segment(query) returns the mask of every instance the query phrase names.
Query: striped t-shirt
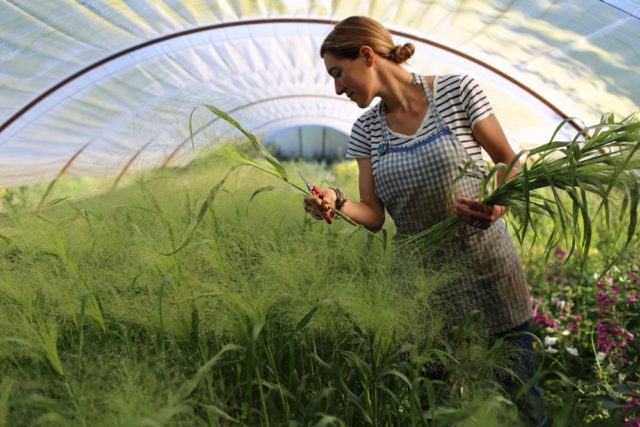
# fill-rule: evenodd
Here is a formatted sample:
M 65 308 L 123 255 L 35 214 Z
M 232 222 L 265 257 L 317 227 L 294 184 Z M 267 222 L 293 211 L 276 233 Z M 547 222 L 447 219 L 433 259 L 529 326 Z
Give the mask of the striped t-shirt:
M 472 129 L 480 121 L 494 113 L 488 99 L 476 81 L 468 75 L 453 74 L 437 76 L 434 80 L 434 98 L 436 106 L 442 118 L 448 126 L 457 136 L 473 160 L 482 160 L 481 147 L 472 135 Z M 372 172 L 376 173 L 378 157 L 377 148 L 382 141 L 381 123 L 379 113 L 379 103 L 356 119 L 348 143 L 346 157 L 351 159 L 364 158 L 372 158 Z M 431 113 L 431 105 L 420 128 L 416 134 L 410 136 L 397 133 L 389 130 L 390 146 L 409 146 L 423 139 L 425 135 L 429 134 L 435 130 L 436 126 Z

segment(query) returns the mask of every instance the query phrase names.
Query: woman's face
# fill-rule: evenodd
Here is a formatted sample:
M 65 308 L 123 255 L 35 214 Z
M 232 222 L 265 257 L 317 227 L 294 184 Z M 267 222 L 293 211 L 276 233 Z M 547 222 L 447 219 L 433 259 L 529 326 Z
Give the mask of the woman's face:
M 363 55 L 359 55 L 356 59 L 348 59 L 340 58 L 326 51 L 323 57 L 326 69 L 329 74 L 334 80 L 335 90 L 338 95 L 345 94 L 361 108 L 367 107 L 375 96 L 372 92 L 371 75 L 371 67 L 367 57 Z

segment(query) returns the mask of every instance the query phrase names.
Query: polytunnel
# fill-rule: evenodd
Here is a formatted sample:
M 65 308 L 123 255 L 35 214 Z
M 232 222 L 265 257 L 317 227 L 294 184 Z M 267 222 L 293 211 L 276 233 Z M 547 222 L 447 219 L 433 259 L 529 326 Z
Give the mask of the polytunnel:
M 547 0 L 429 1 L 425 0 L 369 1 L 336 0 L 176 1 L 86 1 L 2 0 L 0 10 L 0 189 L 51 180 L 64 169 L 69 176 L 104 175 L 187 162 L 201 149 L 215 141 L 233 137 L 237 131 L 199 109 L 194 114 L 194 144 L 190 139 L 190 116 L 195 107 L 209 103 L 229 113 L 248 130 L 266 140 L 310 126 L 325 128 L 331 132 L 314 132 L 322 137 L 300 139 L 299 144 L 335 143 L 349 133 L 352 122 L 362 111 L 344 96 L 338 96 L 318 54 L 320 44 L 335 22 L 350 15 L 366 15 L 378 20 L 391 30 L 396 43 L 413 42 L 417 50 L 408 67 L 423 74 L 464 73 L 473 75 L 483 85 L 514 148 L 529 148 L 547 141 L 561 121 L 568 118 L 562 132 L 570 137 L 585 124 L 598 122 L 602 113 L 612 112 L 620 118 L 640 109 L 640 3 L 634 0 Z

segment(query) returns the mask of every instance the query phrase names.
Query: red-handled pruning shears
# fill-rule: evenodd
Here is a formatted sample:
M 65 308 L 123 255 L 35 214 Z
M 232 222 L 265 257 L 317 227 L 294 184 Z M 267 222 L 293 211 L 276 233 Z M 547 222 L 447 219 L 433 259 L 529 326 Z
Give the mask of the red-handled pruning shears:
M 319 198 L 319 199 L 323 199 L 324 195 L 322 191 L 315 185 L 310 184 L 300 170 L 298 170 L 298 172 L 303 181 L 307 187 L 311 194 Z M 329 224 L 333 223 L 332 222 L 331 217 L 330 217 L 326 219 Z

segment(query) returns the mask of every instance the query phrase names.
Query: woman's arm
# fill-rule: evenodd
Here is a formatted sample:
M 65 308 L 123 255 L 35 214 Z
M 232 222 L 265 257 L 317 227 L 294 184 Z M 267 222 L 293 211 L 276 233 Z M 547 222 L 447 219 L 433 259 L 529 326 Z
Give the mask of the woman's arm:
M 357 159 L 359 170 L 359 182 L 360 202 L 348 199 L 342 207 L 341 211 L 354 221 L 362 225 L 366 228 L 372 231 L 377 231 L 381 229 L 384 223 L 385 218 L 384 207 L 382 203 L 375 194 L 371 160 L 370 158 Z M 305 209 L 309 212 L 317 219 L 322 219 L 329 220 L 332 212 L 335 207 L 337 196 L 333 189 L 328 188 L 322 190 L 324 197 L 320 199 L 316 197 L 305 197 Z
M 472 133 L 474 137 L 487 153 L 495 164 L 502 163 L 508 164 L 514 159 L 515 155 L 495 115 L 491 115 L 477 123 L 473 129 Z M 454 208 L 454 213 L 465 222 L 479 228 L 487 229 L 502 216 L 506 210 L 505 206 L 493 205 L 487 205 L 475 200 L 462 197 L 458 197 L 458 202 Z M 499 185 L 505 180 L 510 178 L 521 168 L 517 163 L 510 173 L 508 177 L 504 177 L 504 170 L 499 171 L 497 177 Z
M 489 155 L 494 164 L 503 163 L 508 165 L 515 157 L 515 153 L 512 149 L 504 133 L 502 128 L 495 115 L 492 114 L 483 120 L 477 123 L 472 132 L 473 136 Z M 498 171 L 498 184 L 500 184 L 506 179 L 510 178 L 520 169 L 520 165 L 516 164 L 510 173 L 509 177 L 504 177 L 504 170 Z

